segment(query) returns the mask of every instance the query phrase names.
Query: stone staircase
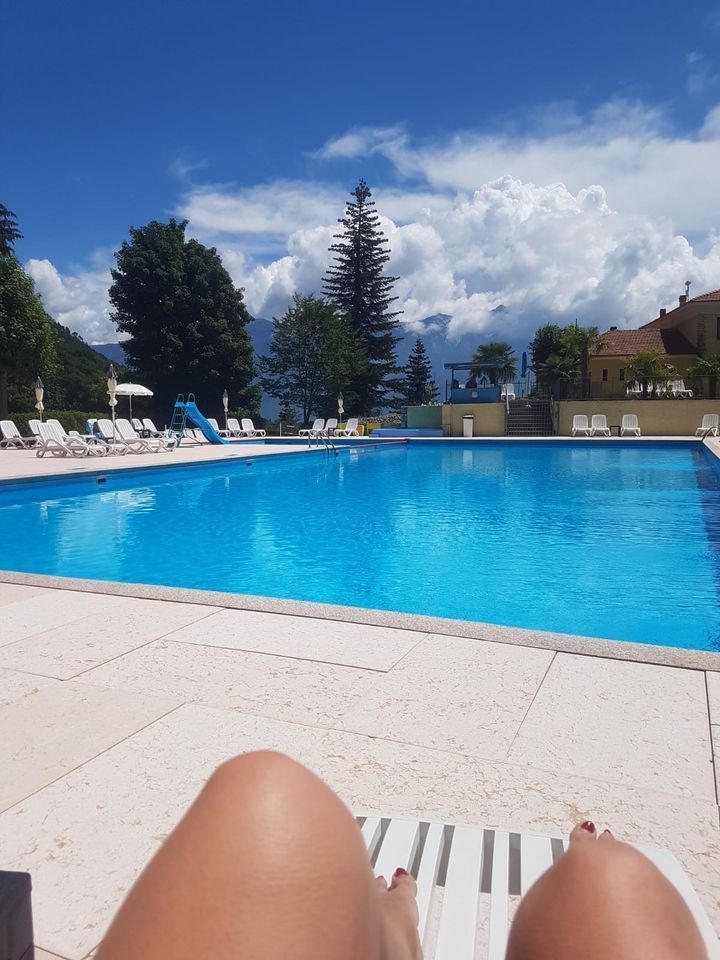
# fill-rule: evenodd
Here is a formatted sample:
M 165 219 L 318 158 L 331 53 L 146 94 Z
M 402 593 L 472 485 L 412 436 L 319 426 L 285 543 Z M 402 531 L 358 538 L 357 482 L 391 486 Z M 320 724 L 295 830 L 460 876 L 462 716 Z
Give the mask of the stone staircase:
M 551 400 L 543 398 L 524 398 L 509 401 L 509 408 L 506 418 L 505 435 L 510 436 L 550 436 L 554 435 Z

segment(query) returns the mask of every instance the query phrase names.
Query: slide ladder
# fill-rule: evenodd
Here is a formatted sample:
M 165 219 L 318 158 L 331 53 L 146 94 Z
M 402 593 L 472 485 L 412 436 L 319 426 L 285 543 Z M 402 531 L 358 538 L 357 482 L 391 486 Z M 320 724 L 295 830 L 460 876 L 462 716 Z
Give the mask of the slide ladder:
M 175 435 L 177 439 L 177 445 L 179 446 L 184 436 L 187 420 L 187 416 L 184 394 L 178 394 L 174 407 L 170 427 L 170 433 Z

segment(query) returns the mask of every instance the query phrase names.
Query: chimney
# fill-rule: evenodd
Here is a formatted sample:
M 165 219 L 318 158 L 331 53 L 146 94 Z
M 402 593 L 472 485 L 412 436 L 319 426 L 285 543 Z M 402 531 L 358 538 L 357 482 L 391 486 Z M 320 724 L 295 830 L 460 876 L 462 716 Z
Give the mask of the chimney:
M 680 306 L 684 305 L 687 301 L 688 298 L 687 295 L 680 295 L 679 298 L 679 302 Z
M 666 308 L 660 308 L 659 315 L 661 317 L 665 316 L 666 314 Z
M 610 332 L 617 331 L 618 327 L 616 326 L 610 326 L 609 330 Z

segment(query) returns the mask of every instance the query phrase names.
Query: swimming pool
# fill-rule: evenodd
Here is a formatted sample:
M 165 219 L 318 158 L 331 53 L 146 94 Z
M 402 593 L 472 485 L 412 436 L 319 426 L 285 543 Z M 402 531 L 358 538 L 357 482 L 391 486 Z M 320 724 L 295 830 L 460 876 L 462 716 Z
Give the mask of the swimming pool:
M 337 458 L 318 454 L 220 462 L 107 474 L 104 483 L 89 475 L 50 482 L 0 485 L 0 567 L 10 570 L 226 591 L 390 610 L 661 645 L 720 651 L 720 471 L 698 444 L 529 443 L 499 442 L 476 444 L 429 442 L 342 450 Z

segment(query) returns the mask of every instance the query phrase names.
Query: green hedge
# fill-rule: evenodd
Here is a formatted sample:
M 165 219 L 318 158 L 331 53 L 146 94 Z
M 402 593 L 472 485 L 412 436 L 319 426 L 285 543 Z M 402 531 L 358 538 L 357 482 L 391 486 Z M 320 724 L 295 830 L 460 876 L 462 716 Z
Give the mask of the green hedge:
M 53 418 L 59 420 L 66 431 L 75 430 L 84 433 L 87 419 L 92 418 L 96 419 L 109 417 L 109 412 L 106 410 L 102 412 L 87 412 L 75 410 L 44 410 L 43 415 L 43 422 Z M 14 422 L 20 432 L 24 436 L 30 436 L 31 432 L 28 423 L 29 419 L 38 419 L 37 411 L 18 413 L 10 413 L 8 419 Z

